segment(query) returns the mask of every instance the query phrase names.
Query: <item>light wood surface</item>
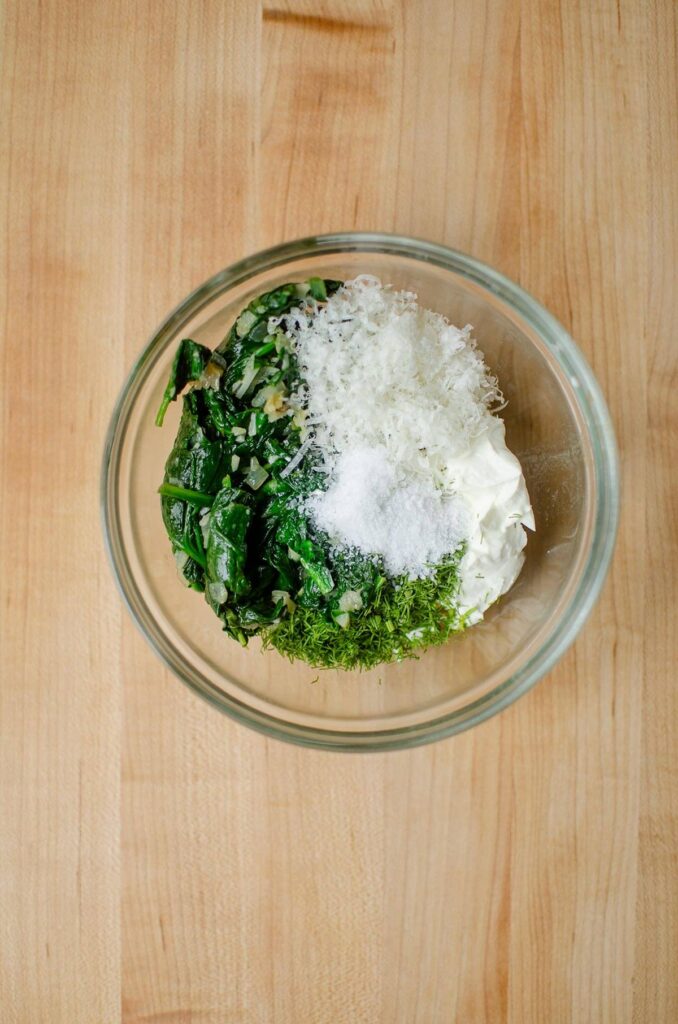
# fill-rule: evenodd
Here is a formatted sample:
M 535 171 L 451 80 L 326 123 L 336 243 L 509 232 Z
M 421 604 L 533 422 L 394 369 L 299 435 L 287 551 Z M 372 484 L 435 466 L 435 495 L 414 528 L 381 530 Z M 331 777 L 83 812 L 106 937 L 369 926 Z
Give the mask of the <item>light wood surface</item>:
M 678 496 L 676 488 L 677 12 L 671 0 L 269 0 L 263 4 L 216 0 L 11 0 L 5 5 L 2 95 L 3 321 L 0 489 L 1 542 L 0 833 L 0 1021 L 4 1024 L 387 1024 L 668 1023 L 678 1020 L 678 839 L 676 605 Z M 577 338 L 604 386 L 618 433 L 624 472 L 623 516 L 613 570 L 591 622 L 550 677 L 505 713 L 467 734 L 425 749 L 381 756 L 332 755 L 295 749 L 249 733 L 201 703 L 166 672 L 127 619 L 104 559 L 98 512 L 98 472 L 105 428 L 121 379 L 153 327 L 192 287 L 229 262 L 268 244 L 307 233 L 348 228 L 395 230 L 447 243 L 498 266 L 544 302 Z

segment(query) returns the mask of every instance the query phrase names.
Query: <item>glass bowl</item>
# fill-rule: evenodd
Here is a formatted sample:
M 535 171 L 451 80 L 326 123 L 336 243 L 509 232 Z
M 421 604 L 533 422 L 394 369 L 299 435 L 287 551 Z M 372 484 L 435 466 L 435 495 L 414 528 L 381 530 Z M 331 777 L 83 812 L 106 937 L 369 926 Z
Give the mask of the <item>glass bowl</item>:
M 198 288 L 167 317 L 133 367 L 114 410 L 105 447 L 102 482 L 104 532 L 113 570 L 134 620 L 168 666 L 197 693 L 239 721 L 272 736 L 310 746 L 351 751 L 408 747 L 457 733 L 504 709 L 548 672 L 582 628 L 603 583 L 613 549 L 618 511 L 618 471 L 615 440 L 606 406 L 589 366 L 567 332 L 541 305 L 499 273 L 466 255 L 428 242 L 384 234 L 348 233 L 309 238 L 278 246 L 234 264 Z M 181 402 L 170 406 L 163 429 L 155 428 L 154 419 L 178 339 L 189 336 L 213 348 L 222 340 L 237 313 L 254 295 L 287 281 L 317 276 L 344 280 L 361 273 L 376 275 L 385 283 L 417 292 L 421 302 L 459 326 L 469 323 L 492 372 L 497 375 L 508 404 L 504 412 L 508 444 L 522 463 L 536 518 L 536 533 L 529 535 L 524 569 L 514 587 L 468 632 L 414 660 L 381 666 L 369 672 L 317 671 L 300 662 L 289 663 L 275 652 L 262 652 L 256 639 L 246 650 L 225 636 L 202 596 L 181 586 L 161 518 L 158 489 L 177 426 Z

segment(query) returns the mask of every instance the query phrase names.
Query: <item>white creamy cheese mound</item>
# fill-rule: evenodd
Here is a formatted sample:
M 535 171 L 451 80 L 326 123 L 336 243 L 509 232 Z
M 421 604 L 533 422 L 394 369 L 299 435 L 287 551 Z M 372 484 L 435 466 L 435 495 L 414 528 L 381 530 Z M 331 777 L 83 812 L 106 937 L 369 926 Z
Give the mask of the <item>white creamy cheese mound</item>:
M 412 293 L 394 291 L 375 278 L 363 276 L 346 283 L 322 305 L 311 301 L 285 318 L 304 383 L 292 403 L 306 409 L 310 445 L 321 455 L 329 486 L 307 501 L 307 512 L 336 544 L 354 547 L 367 554 L 380 555 L 389 574 L 421 577 L 465 541 L 466 551 L 460 567 L 459 609 L 473 622 L 515 581 L 524 561 L 525 527 L 534 528 L 534 520 L 520 464 L 505 445 L 503 422 L 490 410 L 502 400 L 495 379 L 490 376 L 467 326 L 461 330 L 449 324 L 443 316 L 420 307 Z
M 459 611 L 470 612 L 468 622 L 472 624 L 480 620 L 485 610 L 512 586 L 520 572 L 524 561 L 523 551 L 527 538 L 524 527 L 535 529 L 533 513 L 519 460 L 506 448 L 504 423 L 497 416 L 487 415 L 485 429 L 473 438 L 466 453 L 449 460 L 446 472 L 448 485 L 462 498 L 468 511 L 469 530 L 467 536 L 467 548 L 460 567 L 461 583 L 459 598 Z

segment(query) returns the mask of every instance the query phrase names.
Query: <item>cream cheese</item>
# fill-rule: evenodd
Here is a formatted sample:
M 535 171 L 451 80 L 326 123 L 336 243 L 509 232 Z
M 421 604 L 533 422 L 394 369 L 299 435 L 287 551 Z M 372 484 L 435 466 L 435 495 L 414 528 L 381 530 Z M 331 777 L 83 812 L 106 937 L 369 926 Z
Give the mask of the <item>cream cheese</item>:
M 513 585 L 524 563 L 524 549 L 527 539 L 525 527 L 535 530 L 534 517 L 520 463 L 506 446 L 504 422 L 497 417 L 488 414 L 485 429 L 471 439 L 466 453 L 449 460 L 445 471 L 446 487 L 465 503 L 468 524 L 467 549 L 460 566 L 461 584 L 459 595 L 459 611 L 469 613 L 469 624 L 481 620 L 485 610 Z

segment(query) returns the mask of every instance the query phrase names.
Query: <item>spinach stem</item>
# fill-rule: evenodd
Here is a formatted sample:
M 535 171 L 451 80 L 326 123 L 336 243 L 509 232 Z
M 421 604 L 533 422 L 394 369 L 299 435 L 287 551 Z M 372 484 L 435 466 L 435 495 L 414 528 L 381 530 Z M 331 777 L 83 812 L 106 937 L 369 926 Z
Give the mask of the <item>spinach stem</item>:
M 169 483 L 165 482 L 158 489 L 158 493 L 163 496 L 177 498 L 199 506 L 212 506 L 215 496 Z

